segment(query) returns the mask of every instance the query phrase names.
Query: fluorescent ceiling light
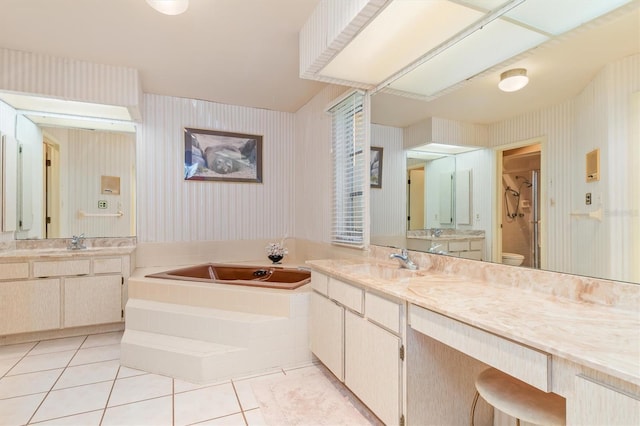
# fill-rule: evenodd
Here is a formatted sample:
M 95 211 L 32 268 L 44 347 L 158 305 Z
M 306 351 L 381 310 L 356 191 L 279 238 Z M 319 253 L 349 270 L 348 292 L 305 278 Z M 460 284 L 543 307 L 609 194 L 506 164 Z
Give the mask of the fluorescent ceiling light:
M 427 153 L 433 153 L 446 154 L 450 155 L 463 153 L 477 150 L 482 148 L 475 146 L 463 146 L 435 143 L 427 144 L 411 148 L 411 152 L 412 151 Z
M 53 127 L 76 128 L 92 130 L 101 130 L 106 131 L 136 133 L 135 123 L 128 121 L 124 121 L 107 119 L 103 119 L 95 117 L 84 117 L 34 111 L 25 111 L 17 110 L 22 114 L 37 125 L 47 127 Z
M 133 120 L 127 108 L 122 106 L 107 105 L 73 101 L 11 93 L 0 93 L 0 99 L 17 110 L 44 111 L 52 113 L 91 117 L 108 118 L 118 120 Z
M 410 159 L 424 160 L 429 161 L 434 160 L 448 156 L 447 154 L 436 153 L 417 151 L 410 150 L 408 151 L 407 152 L 407 158 Z
M 503 91 L 508 92 L 512 92 L 517 91 L 523 88 L 528 84 L 529 80 L 527 74 L 526 69 L 522 68 L 516 68 L 503 72 L 500 76 L 500 81 L 498 87 Z
M 428 97 L 433 95 L 473 76 L 497 64 L 540 44 L 549 38 L 545 35 L 503 20 L 499 19 L 493 21 L 419 66 L 409 73 L 391 83 L 389 87 L 395 89 Z
M 629 0 L 528 0 L 508 12 L 504 16 L 550 34 L 557 35 L 564 33 L 611 11 L 623 5 L 632 2 Z
M 344 80 L 372 84 L 376 84 L 388 77 L 453 36 L 461 30 L 481 18 L 484 14 L 477 10 L 444 0 L 417 1 L 413 0 L 394 0 L 339 53 L 320 71 L 321 75 Z

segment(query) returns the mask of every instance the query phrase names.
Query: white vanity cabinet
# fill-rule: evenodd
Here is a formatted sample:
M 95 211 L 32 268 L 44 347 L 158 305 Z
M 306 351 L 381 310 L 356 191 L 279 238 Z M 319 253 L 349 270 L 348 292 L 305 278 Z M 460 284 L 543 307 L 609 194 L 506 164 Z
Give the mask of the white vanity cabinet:
M 6 335 L 53 330 L 75 327 L 115 323 L 123 321 L 123 307 L 126 300 L 126 282 L 130 274 L 130 255 L 93 255 L 85 253 L 71 257 L 64 251 L 61 257 L 51 256 L 46 257 L 28 256 L 0 259 L 0 310 L 2 317 L 0 324 L 0 335 Z
M 402 391 L 403 359 L 403 329 L 405 308 L 403 302 L 392 300 L 314 271 L 312 275 L 312 287 L 314 291 L 311 301 L 311 350 L 323 363 L 337 377 L 386 424 L 392 425 L 401 423 L 403 416 L 403 395 Z
M 567 425 L 598 425 L 619 426 L 636 425 L 640 424 L 640 399 L 615 388 L 592 379 L 579 375 L 574 378 L 575 392 L 575 397 L 567 399 Z

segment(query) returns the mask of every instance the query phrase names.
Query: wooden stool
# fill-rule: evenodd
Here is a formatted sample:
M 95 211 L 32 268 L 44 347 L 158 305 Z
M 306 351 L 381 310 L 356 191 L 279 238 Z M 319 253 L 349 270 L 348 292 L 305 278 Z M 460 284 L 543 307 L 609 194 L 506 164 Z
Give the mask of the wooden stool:
M 539 425 L 566 425 L 566 406 L 564 398 L 556 394 L 544 392 L 493 368 L 489 368 L 480 373 L 475 382 L 477 391 L 474 398 L 471 411 L 471 425 L 473 426 L 475 408 L 479 395 L 495 408 L 517 419 L 516 425 L 520 426 L 520 420 Z

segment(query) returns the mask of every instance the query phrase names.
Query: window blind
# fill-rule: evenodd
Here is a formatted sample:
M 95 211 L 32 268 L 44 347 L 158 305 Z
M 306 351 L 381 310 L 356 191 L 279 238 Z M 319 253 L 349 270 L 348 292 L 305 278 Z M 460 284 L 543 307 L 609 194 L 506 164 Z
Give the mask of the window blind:
M 369 184 L 368 177 L 364 172 L 369 169 L 365 165 L 366 157 L 364 148 L 365 144 L 364 94 L 360 92 L 355 92 L 329 110 L 332 120 L 333 195 L 333 208 L 331 241 L 334 243 L 358 247 L 364 247 L 365 205 L 365 185 Z

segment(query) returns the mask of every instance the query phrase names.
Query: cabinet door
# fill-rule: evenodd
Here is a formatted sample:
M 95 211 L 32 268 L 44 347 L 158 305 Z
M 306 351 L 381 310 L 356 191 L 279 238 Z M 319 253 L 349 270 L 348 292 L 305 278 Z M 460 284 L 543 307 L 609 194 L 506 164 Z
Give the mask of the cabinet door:
M 122 279 L 121 275 L 107 275 L 90 277 L 66 278 L 64 284 L 64 326 L 69 327 L 118 322 L 122 320 L 122 311 L 121 299 Z
M 567 425 L 608 425 L 612 426 L 635 425 L 640 424 L 640 400 L 630 395 L 625 394 L 610 387 L 580 376 L 575 377 L 575 397 L 567 399 Z
M 60 281 L 56 279 L 6 282 L 0 282 L 0 335 L 56 329 L 61 327 L 60 314 Z
M 311 350 L 319 359 L 341 382 L 344 378 L 344 359 L 343 354 L 344 342 L 343 338 L 344 312 L 344 308 L 313 291 L 311 301 L 310 331 L 311 341 Z
M 401 409 L 401 380 L 400 339 L 391 333 L 353 313 L 345 311 L 345 384 L 386 424 L 391 425 L 400 423 Z

